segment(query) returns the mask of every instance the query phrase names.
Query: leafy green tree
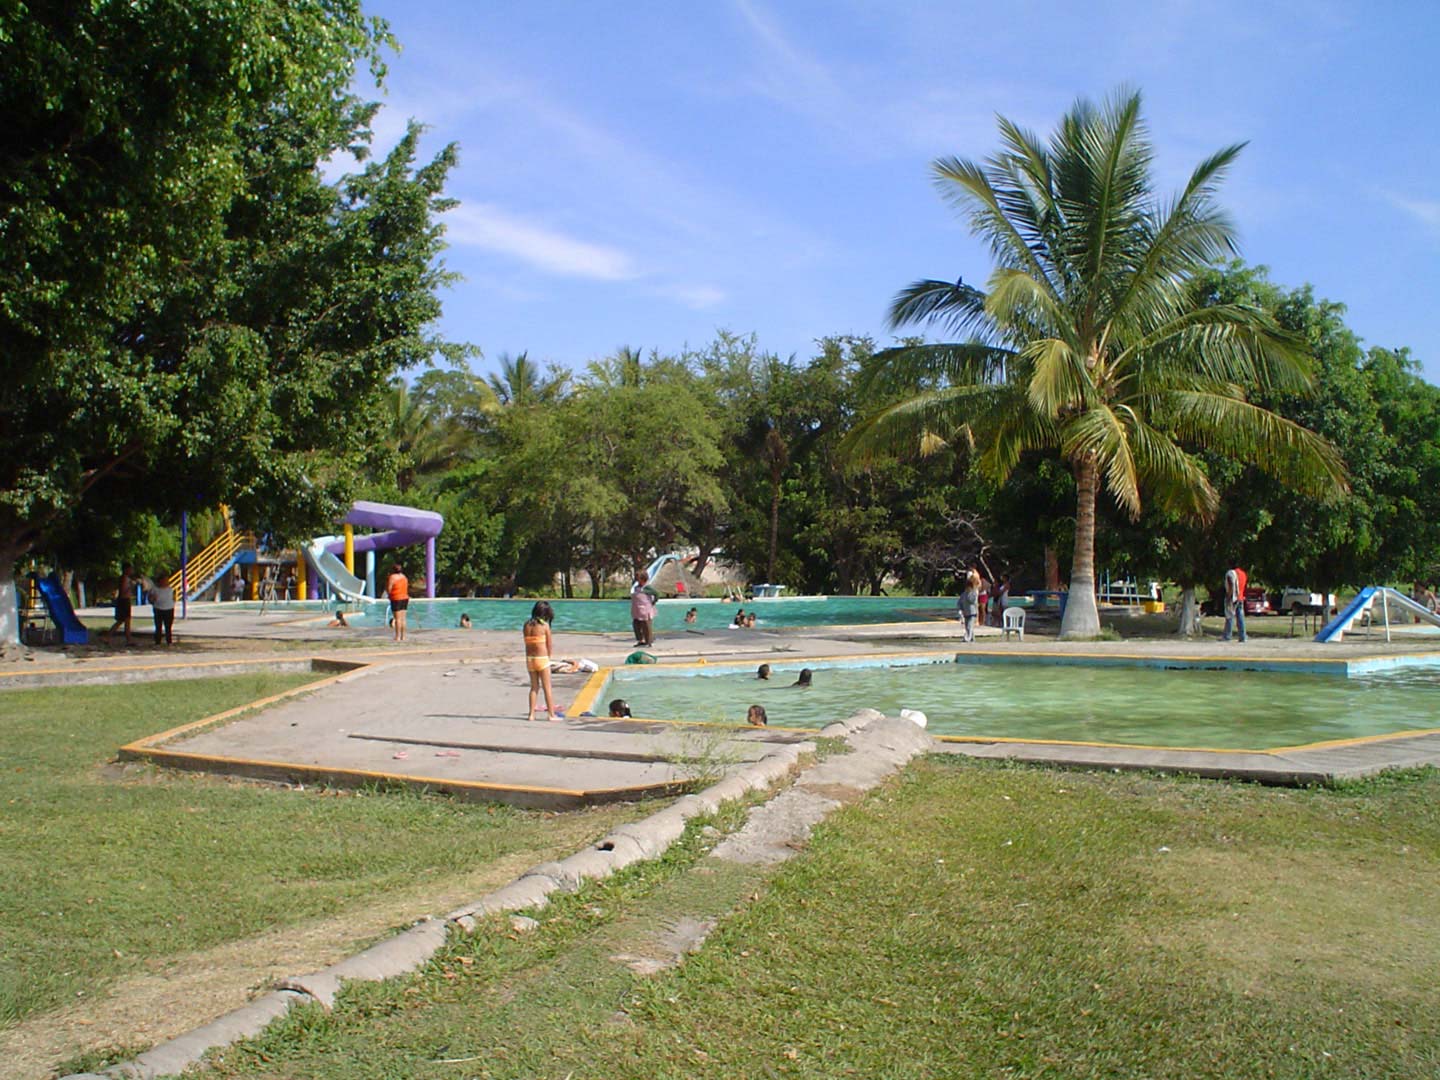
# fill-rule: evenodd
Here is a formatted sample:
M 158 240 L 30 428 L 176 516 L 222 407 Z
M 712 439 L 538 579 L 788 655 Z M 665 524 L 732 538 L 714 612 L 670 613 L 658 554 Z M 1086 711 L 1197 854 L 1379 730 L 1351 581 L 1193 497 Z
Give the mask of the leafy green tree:
M 348 92 L 360 66 L 378 72 L 386 31 L 349 0 L 154 0 L 145 4 L 35 5 L 0 12 L 0 102 L 7 118 L 0 168 L 0 338 L 8 376 L 0 390 L 0 567 L 68 532 L 74 515 L 117 516 L 148 509 L 170 520 L 180 511 L 228 501 L 246 523 L 285 538 L 330 518 L 373 458 L 386 383 L 396 370 L 448 348 L 426 331 L 439 312 L 442 187 L 454 150 L 417 166 L 415 129 L 388 155 L 332 185 L 321 179 L 318 163 L 350 152 L 364 158 L 373 111 Z M 8 571 L 0 581 L 0 621 L 15 609 Z
M 976 443 L 983 468 L 1002 481 L 1028 450 L 1059 451 L 1075 478 L 1077 497 L 1070 594 L 1060 636 L 1089 638 L 1099 632 L 1094 563 L 1097 496 L 1105 490 L 1132 516 L 1140 513 L 1143 491 L 1168 508 L 1202 518 L 1215 512 L 1216 493 L 1188 447 L 1204 447 L 1251 459 L 1318 496 L 1344 488 L 1344 469 L 1332 446 L 1306 429 L 1245 399 L 1246 385 L 1303 391 L 1312 379 L 1306 356 L 1262 310 L 1240 304 L 1200 305 L 1190 280 L 1233 247 L 1232 229 L 1213 201 L 1218 182 L 1241 148 L 1233 145 L 1201 162 L 1177 196 L 1163 203 L 1152 190 L 1150 141 L 1140 117 L 1139 94 L 1119 95 L 1101 108 L 1079 100 L 1047 143 L 1002 118 L 1002 150 L 982 164 L 952 157 L 935 162 L 934 177 L 944 197 L 968 213 L 972 229 L 988 242 L 997 264 L 985 290 L 957 281 L 920 280 L 900 292 L 890 310 L 892 326 L 923 323 L 978 336 L 966 343 L 901 347 L 886 354 L 877 382 L 918 386 L 919 391 L 869 415 L 852 433 L 850 448 L 873 455 L 881 446 L 919 452 L 929 435 L 961 432 Z

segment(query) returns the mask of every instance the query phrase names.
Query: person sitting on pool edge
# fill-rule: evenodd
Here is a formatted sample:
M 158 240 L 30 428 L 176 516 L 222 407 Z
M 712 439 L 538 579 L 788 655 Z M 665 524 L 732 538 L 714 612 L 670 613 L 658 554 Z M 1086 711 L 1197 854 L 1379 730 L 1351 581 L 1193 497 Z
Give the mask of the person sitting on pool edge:
M 609 716 L 612 718 L 631 718 L 631 711 L 629 705 L 624 699 L 614 699 L 608 704 Z
M 771 672 L 771 666 L 767 663 L 761 663 L 757 670 L 756 679 L 764 681 L 769 680 Z
M 796 682 L 792 684 L 792 687 L 808 688 L 812 686 L 812 670 L 807 668 L 800 671 Z
M 747 723 L 752 726 L 768 726 L 768 719 L 765 708 L 760 705 L 756 704 L 750 706 L 747 713 Z
M 328 628 L 349 627 L 343 609 L 337 609 L 334 613 L 334 618 L 328 624 Z
M 467 612 L 462 612 L 459 619 L 459 628 L 466 629 L 470 629 L 472 626 L 471 618 Z

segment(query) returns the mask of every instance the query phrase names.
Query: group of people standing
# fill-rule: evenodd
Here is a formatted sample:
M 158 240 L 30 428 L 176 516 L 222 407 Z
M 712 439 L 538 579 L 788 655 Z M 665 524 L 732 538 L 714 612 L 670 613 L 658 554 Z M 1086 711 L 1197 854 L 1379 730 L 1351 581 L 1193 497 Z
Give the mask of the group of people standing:
M 966 573 L 962 581 L 962 588 L 957 605 L 957 616 L 964 624 L 964 641 L 973 643 L 976 622 L 984 614 L 987 625 L 998 626 L 1003 625 L 1004 612 L 1009 593 L 1009 575 L 1002 576 L 987 595 L 985 582 L 976 568 L 972 567 Z
M 154 645 L 173 645 L 173 630 L 176 602 L 175 591 L 157 570 L 153 579 L 136 574 L 133 566 L 125 564 L 114 601 L 114 622 L 105 634 L 106 644 L 110 643 L 116 630 L 124 627 L 125 645 L 132 646 L 133 601 L 138 589 L 143 589 L 151 606 L 154 623 Z

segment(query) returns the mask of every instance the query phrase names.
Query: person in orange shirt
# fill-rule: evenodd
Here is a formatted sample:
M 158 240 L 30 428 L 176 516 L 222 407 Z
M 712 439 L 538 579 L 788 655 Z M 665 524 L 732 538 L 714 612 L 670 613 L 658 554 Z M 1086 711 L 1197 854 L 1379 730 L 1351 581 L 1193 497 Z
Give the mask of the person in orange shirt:
M 392 565 L 392 570 L 387 581 L 386 590 L 389 598 L 393 619 L 393 633 L 395 642 L 404 641 L 406 636 L 406 624 L 409 599 L 409 582 L 399 563 Z

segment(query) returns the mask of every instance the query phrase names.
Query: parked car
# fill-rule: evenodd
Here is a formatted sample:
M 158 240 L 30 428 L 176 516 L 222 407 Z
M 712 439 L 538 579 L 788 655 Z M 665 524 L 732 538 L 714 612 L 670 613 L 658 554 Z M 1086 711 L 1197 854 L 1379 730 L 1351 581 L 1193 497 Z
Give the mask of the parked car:
M 1274 613 L 1268 596 L 1262 587 L 1250 586 L 1245 591 L 1244 602 L 1244 611 L 1247 616 L 1269 614 Z
M 1334 593 L 1324 597 L 1320 594 L 1301 588 L 1290 587 L 1282 590 L 1279 606 L 1280 612 L 1294 613 L 1306 610 L 1317 610 L 1323 608 L 1328 613 L 1336 608 L 1336 599 Z

